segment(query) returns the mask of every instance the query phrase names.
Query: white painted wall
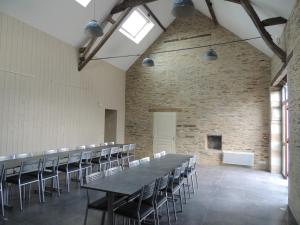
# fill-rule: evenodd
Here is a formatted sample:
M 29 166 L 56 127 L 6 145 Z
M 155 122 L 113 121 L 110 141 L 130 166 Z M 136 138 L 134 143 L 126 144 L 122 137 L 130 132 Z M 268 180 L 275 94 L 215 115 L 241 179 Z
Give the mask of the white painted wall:
M 91 63 L 81 72 L 77 72 L 77 52 L 75 48 L 52 37 L 9 16 L 0 13 L 0 155 L 25 152 L 40 152 L 44 150 L 61 147 L 70 147 L 83 144 L 89 144 L 102 142 L 104 137 L 104 108 L 118 109 L 118 119 L 117 142 L 124 142 L 125 94 L 125 76 L 124 72 L 104 62 L 100 61 Z

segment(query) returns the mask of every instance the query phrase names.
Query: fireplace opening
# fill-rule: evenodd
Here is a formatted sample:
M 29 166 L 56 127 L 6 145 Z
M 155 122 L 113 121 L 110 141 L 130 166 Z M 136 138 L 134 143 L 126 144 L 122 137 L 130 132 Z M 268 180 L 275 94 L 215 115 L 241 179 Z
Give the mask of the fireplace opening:
M 207 145 L 208 149 L 222 150 L 222 135 L 207 135 Z

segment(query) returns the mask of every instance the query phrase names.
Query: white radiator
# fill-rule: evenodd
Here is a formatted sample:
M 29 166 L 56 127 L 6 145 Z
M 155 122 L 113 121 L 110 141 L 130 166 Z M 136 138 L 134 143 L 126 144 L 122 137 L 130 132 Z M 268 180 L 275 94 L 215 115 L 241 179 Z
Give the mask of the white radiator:
M 253 167 L 254 163 L 254 153 L 241 152 L 233 151 L 223 151 L 223 163 L 226 164 L 230 164 L 246 166 Z

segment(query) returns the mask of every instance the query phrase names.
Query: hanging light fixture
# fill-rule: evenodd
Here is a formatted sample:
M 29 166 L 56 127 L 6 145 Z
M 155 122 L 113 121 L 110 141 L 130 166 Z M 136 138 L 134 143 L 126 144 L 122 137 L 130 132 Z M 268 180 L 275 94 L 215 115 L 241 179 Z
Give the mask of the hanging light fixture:
M 151 58 L 147 57 L 143 59 L 142 65 L 145 67 L 153 67 L 154 66 L 154 62 Z
M 218 56 L 215 50 L 211 48 L 204 54 L 204 59 L 207 61 L 212 61 L 217 60 Z
M 194 4 L 193 4 L 192 0 L 174 0 L 173 8 L 172 11 L 172 15 L 176 17 L 185 17 L 192 16 L 194 14 L 195 10 Z
M 86 25 L 85 29 L 85 33 L 90 37 L 92 38 L 99 37 L 103 35 L 103 29 L 100 24 L 96 21 L 95 16 L 95 3 L 96 5 L 95 1 L 97 0 L 94 0 L 94 19 L 89 21 Z

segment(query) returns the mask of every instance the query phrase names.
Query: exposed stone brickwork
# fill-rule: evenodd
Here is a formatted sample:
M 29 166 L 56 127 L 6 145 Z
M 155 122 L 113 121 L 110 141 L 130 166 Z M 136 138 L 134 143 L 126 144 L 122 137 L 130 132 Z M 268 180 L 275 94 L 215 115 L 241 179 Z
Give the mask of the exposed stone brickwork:
M 287 67 L 288 80 L 289 110 L 289 118 L 290 122 L 289 131 L 290 135 L 289 146 L 290 157 L 289 174 L 289 205 L 299 225 L 300 223 L 300 137 L 300 69 L 300 3 L 299 0 L 291 15 L 286 26 L 281 39 L 286 50 L 288 54 L 293 50 L 293 57 L 290 61 Z M 276 68 L 280 68 L 281 62 L 274 56 L 272 62 L 272 66 L 274 72 Z
M 177 126 L 176 149 L 177 153 L 186 153 L 197 154 L 200 163 L 221 163 L 221 151 L 207 149 L 206 138 L 207 134 L 222 134 L 223 144 L 223 150 L 255 152 L 255 167 L 262 169 L 268 169 L 269 165 L 270 114 L 269 105 L 270 59 L 262 53 L 247 43 L 243 42 L 224 45 L 214 47 L 219 56 L 219 60 L 210 62 L 204 60 L 202 56 L 209 48 L 204 48 L 151 55 L 153 52 L 208 45 L 214 43 L 220 43 L 240 39 L 220 26 L 215 27 L 209 18 L 199 14 L 192 18 L 182 19 L 177 19 L 147 51 L 145 55 L 149 55 L 155 60 L 155 67 L 147 68 L 141 66 L 142 57 L 127 71 L 126 80 L 126 141 L 137 143 L 137 152 L 139 156 L 151 155 L 153 151 L 152 141 L 153 113 L 150 109 L 177 108 Z M 196 36 L 202 34 L 213 34 L 210 36 L 172 42 L 164 42 L 171 39 Z

